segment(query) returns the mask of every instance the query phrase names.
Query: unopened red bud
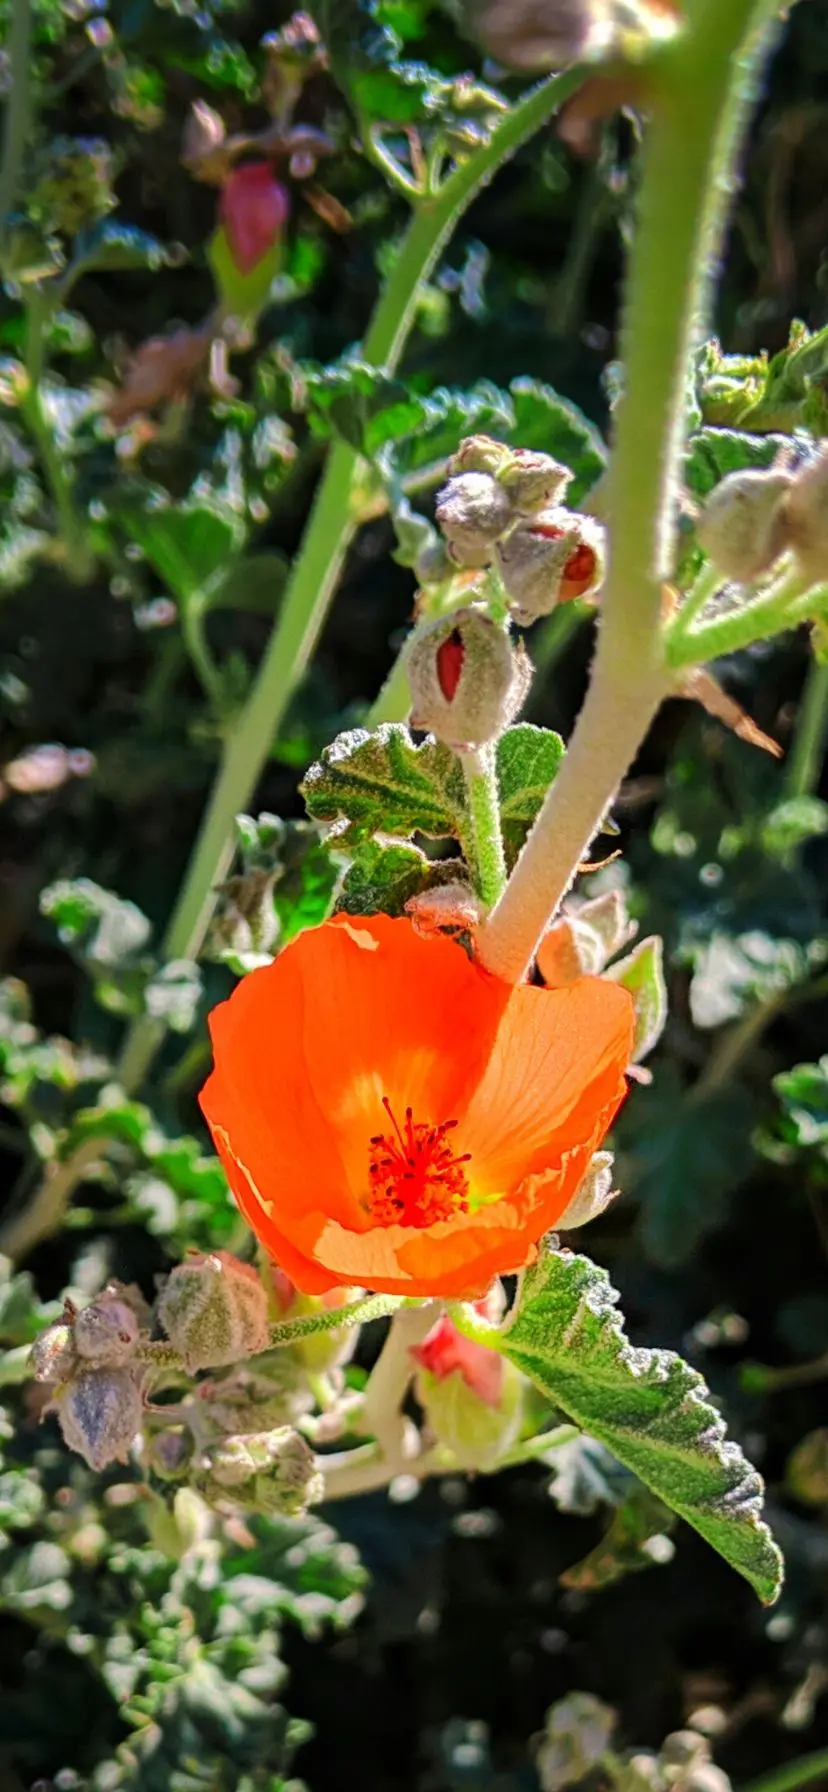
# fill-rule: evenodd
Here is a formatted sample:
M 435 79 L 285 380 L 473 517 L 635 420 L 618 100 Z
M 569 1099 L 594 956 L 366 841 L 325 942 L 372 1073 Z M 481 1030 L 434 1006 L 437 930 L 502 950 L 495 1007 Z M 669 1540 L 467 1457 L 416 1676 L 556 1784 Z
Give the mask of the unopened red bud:
M 222 187 L 219 205 L 219 222 L 224 228 L 232 257 L 240 273 L 247 276 L 262 261 L 280 237 L 289 216 L 290 202 L 287 190 L 275 177 L 269 162 L 255 162 L 241 165 L 232 171 Z
M 522 649 L 516 648 L 503 628 L 479 610 L 467 609 L 417 628 L 406 651 L 406 664 L 412 696 L 412 725 L 434 733 L 435 737 L 458 750 L 479 748 L 498 736 L 513 719 L 526 695 L 532 670 Z
M 787 546 L 788 505 L 784 503 L 792 484 L 791 473 L 781 470 L 750 469 L 727 475 L 709 496 L 697 524 L 697 540 L 717 571 L 726 579 L 740 584 L 752 582 L 768 571 Z
M 523 1385 L 519 1371 L 497 1350 L 468 1338 L 444 1314 L 420 1345 L 410 1351 L 420 1369 L 416 1381 L 416 1394 L 437 1442 L 449 1450 L 458 1466 L 470 1470 L 492 1468 L 517 1439 L 521 1424 Z
M 206 1256 L 195 1253 L 172 1271 L 158 1301 L 158 1317 L 173 1345 L 179 1350 L 189 1371 L 232 1364 L 266 1349 L 268 1341 L 267 1295 L 256 1270 L 223 1250 Z
M 509 497 L 494 477 L 489 473 L 471 471 L 453 477 L 437 496 L 436 517 L 447 543 L 451 557 L 457 564 L 472 567 L 483 567 L 491 563 L 495 544 L 510 526 L 514 513 Z
M 539 617 L 550 613 L 559 603 L 596 595 L 603 580 L 604 564 L 604 533 L 602 527 L 591 517 L 552 506 L 517 526 L 498 549 L 498 562 L 512 613 L 519 624 L 528 625 Z
M 466 653 L 461 632 L 456 627 L 441 643 L 437 650 L 437 677 L 443 695 L 449 703 L 454 699 L 460 680 Z

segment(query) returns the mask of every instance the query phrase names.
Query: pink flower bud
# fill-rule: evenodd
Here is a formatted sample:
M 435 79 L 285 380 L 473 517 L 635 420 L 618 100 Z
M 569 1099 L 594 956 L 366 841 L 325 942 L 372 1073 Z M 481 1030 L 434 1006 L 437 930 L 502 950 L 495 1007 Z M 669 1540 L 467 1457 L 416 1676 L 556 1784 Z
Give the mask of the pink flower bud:
M 239 273 L 248 275 L 268 253 L 281 235 L 289 215 L 290 203 L 287 190 L 275 177 L 269 162 L 244 163 L 233 170 L 223 185 L 219 203 L 218 218 L 225 231 L 231 254 Z
M 521 1423 L 523 1384 L 518 1370 L 498 1352 L 463 1335 L 448 1316 L 442 1316 L 422 1342 L 410 1350 L 419 1368 L 415 1391 L 437 1442 L 446 1448 L 458 1466 L 469 1470 L 493 1468 L 518 1438 Z M 489 1296 L 475 1305 L 478 1311 L 493 1320 L 499 1317 L 503 1298 L 499 1284 L 495 1284 Z

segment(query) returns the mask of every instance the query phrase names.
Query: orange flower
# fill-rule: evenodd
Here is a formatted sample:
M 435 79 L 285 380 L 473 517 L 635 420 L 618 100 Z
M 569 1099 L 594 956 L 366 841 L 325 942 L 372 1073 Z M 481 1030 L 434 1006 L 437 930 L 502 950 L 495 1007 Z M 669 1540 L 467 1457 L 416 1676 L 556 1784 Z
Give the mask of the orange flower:
M 624 1071 L 632 1055 L 634 1010 L 627 990 L 588 976 L 563 989 L 513 988 L 487 974 L 447 938 L 424 939 L 406 920 L 378 915 L 355 921 L 342 916 L 301 934 L 270 966 L 251 973 L 210 1017 L 215 1065 L 200 1100 L 239 1207 L 255 1234 L 300 1289 L 316 1295 L 342 1283 L 411 1296 L 479 1296 L 497 1274 L 518 1270 L 534 1257 L 537 1241 L 563 1215 L 625 1094 Z

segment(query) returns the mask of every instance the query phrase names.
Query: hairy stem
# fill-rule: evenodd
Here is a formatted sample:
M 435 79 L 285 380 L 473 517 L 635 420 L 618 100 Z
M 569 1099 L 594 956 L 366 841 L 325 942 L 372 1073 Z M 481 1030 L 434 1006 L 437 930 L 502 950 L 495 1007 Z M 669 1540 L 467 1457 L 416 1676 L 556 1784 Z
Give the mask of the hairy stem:
M 685 393 L 690 356 L 701 331 L 757 77 L 778 8 L 775 0 L 698 0 L 685 33 L 661 53 L 650 72 L 654 105 L 645 150 L 638 223 L 631 261 L 622 342 L 626 389 L 618 410 L 608 496 L 611 550 L 593 678 L 567 757 L 549 793 L 504 894 L 480 932 L 477 946 L 485 966 L 512 982 L 527 972 L 542 934 L 566 892 L 668 686 L 661 636 L 662 582 L 671 569 L 675 544 L 678 475 L 685 439 Z
M 467 851 L 476 891 L 484 905 L 489 909 L 497 902 L 506 884 L 506 866 L 503 846 L 494 747 L 489 747 L 458 755 L 465 779 L 469 837 Z
M 795 570 L 785 574 L 764 594 L 744 606 L 699 624 L 682 635 L 670 627 L 666 639 L 666 658 L 670 669 L 678 670 L 735 652 L 828 612 L 828 586 L 813 587 L 803 592 L 800 574 Z

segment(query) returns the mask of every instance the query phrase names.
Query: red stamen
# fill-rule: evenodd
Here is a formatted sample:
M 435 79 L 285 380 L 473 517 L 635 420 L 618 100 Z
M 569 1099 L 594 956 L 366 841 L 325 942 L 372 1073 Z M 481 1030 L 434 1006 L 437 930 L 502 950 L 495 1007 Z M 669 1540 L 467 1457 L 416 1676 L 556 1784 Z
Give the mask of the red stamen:
M 435 1126 L 414 1122 L 412 1109 L 407 1107 L 403 1129 L 398 1122 L 388 1098 L 384 1096 L 383 1105 L 393 1126 L 393 1134 L 375 1135 L 370 1140 L 369 1170 L 371 1214 L 378 1223 L 388 1225 L 396 1223 L 422 1229 L 467 1209 L 468 1181 L 463 1165 L 470 1161 L 470 1154 L 455 1155 L 446 1141 L 458 1122 L 451 1120 Z
M 438 681 L 443 695 L 448 703 L 455 697 L 464 665 L 466 651 L 460 630 L 455 628 L 438 647 L 436 656 Z

